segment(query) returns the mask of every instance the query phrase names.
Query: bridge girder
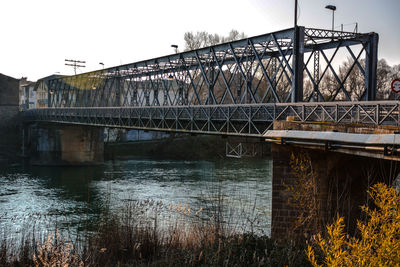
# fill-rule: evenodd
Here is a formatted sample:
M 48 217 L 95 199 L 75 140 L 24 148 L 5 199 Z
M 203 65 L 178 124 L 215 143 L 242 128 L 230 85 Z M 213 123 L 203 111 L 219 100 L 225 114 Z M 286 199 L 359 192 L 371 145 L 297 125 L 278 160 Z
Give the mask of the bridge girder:
M 213 105 L 181 106 L 118 107 L 68 108 L 48 108 L 24 111 L 24 117 L 26 121 L 36 121 L 109 127 L 118 127 L 132 129 L 139 129 L 159 131 L 244 136 L 255 137 L 261 137 L 271 128 L 274 121 L 288 119 L 299 122 L 315 122 L 339 124 L 357 124 L 378 126 L 383 125 L 389 125 L 395 127 L 400 127 L 400 101 L 365 101 L 363 102 L 325 102 L 266 104 Z

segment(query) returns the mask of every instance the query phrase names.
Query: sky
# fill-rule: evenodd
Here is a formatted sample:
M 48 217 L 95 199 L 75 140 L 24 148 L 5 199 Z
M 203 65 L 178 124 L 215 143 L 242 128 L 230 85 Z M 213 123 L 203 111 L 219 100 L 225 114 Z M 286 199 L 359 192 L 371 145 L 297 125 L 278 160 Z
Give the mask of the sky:
M 249 37 L 292 27 L 294 19 L 294 0 L 204 0 L 198 1 L 184 0 L 21 0 L 1 0 L 0 5 L 0 22 L 2 35 L 0 41 L 0 73 L 16 78 L 27 77 L 32 81 L 57 73 L 68 75 L 74 74 L 73 68 L 64 65 L 66 59 L 86 61 L 86 68 L 77 69 L 79 73 L 102 68 L 101 61 L 106 68 L 174 53 L 171 44 L 177 44 L 182 51 L 184 44 L 183 36 L 186 31 L 204 31 L 226 35 L 233 29 L 243 32 Z M 380 35 L 378 58 L 385 58 L 390 65 L 400 64 L 400 0 L 298 0 L 299 4 L 298 24 L 307 27 L 331 29 L 332 25 L 332 12 L 324 7 L 329 4 L 337 6 L 335 14 L 335 26 L 339 30 L 341 24 L 347 25 L 344 30 L 353 31 L 356 21 L 360 32 L 376 32 Z

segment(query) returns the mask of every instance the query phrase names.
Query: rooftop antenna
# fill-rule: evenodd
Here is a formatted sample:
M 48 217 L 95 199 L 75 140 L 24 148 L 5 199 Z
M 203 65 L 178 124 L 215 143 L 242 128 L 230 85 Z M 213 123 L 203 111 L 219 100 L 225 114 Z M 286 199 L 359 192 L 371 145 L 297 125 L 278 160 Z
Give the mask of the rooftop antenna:
M 74 72 L 76 76 L 76 69 L 79 67 L 86 67 L 85 65 L 81 65 L 79 64 L 84 64 L 87 62 L 83 61 L 75 60 L 65 59 L 65 64 L 66 66 L 70 66 L 74 67 Z

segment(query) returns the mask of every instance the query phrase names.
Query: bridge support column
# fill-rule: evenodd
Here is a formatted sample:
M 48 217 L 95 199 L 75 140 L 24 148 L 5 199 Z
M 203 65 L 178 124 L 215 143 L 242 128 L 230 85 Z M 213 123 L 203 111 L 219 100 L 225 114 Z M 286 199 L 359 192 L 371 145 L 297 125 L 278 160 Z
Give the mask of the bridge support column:
M 394 162 L 364 157 L 317 150 L 306 149 L 288 145 L 272 144 L 273 167 L 272 218 L 271 237 L 280 240 L 299 238 L 306 238 L 324 229 L 327 223 L 331 223 L 337 214 L 344 217 L 348 233 L 354 233 L 357 219 L 362 218 L 361 205 L 367 204 L 368 198 L 367 191 L 372 184 L 381 181 L 390 184 L 399 173 L 400 169 Z M 307 182 L 298 186 L 298 179 L 290 166 L 291 156 L 298 159 L 301 154 L 308 157 L 311 168 L 315 174 L 315 180 L 311 187 Z M 299 199 L 298 193 L 302 194 Z M 301 217 L 304 224 L 300 222 Z M 293 198 L 297 193 L 297 197 Z
M 26 147 L 29 152 L 30 163 L 34 165 L 90 165 L 103 163 L 104 159 L 104 129 L 100 127 L 79 126 L 75 125 L 45 124 L 31 124 L 28 128 L 27 144 Z

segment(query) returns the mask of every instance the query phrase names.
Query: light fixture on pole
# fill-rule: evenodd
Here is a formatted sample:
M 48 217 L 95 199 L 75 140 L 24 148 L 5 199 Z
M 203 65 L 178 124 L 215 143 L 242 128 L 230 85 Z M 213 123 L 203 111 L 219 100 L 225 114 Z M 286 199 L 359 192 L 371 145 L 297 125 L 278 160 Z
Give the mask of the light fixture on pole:
M 331 10 L 332 10 L 332 32 L 334 29 L 334 13 L 336 10 L 336 6 L 332 5 L 328 5 L 324 8 Z
M 99 65 L 102 65 L 103 70 L 104 68 L 104 63 L 103 62 L 99 62 Z
M 173 45 L 170 46 L 173 48 L 174 48 L 176 54 L 177 52 L 178 54 L 178 45 L 173 44 Z

